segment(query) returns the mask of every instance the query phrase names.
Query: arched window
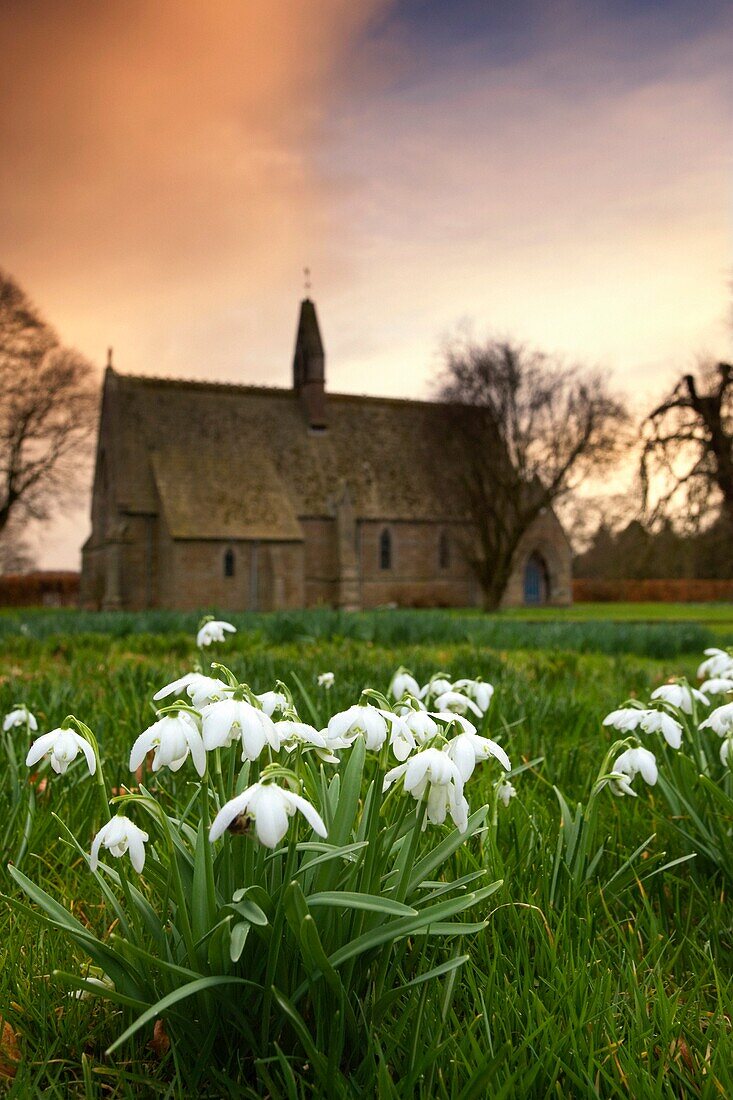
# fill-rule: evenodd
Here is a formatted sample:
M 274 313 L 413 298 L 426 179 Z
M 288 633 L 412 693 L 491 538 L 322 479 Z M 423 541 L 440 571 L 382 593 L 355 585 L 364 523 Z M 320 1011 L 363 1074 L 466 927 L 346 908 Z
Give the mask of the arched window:
M 524 571 L 524 602 L 528 605 L 538 605 L 545 604 L 549 597 L 550 590 L 548 570 L 544 558 L 537 552 L 533 552 L 527 560 Z
M 230 548 L 228 548 L 224 556 L 224 577 L 233 577 L 235 574 L 235 558 L 234 551 Z
M 385 528 L 380 535 L 379 546 L 379 554 L 380 568 L 383 570 L 390 570 L 392 563 L 392 543 L 390 531 Z
M 442 531 L 439 538 L 438 555 L 438 562 L 440 570 L 447 570 L 450 565 L 450 544 L 448 536 L 446 532 Z

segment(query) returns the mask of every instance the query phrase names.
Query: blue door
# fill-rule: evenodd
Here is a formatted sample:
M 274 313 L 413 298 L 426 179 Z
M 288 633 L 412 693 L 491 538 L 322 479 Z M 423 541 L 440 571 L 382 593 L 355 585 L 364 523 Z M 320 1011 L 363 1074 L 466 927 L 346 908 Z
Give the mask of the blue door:
M 546 602 L 548 586 L 547 581 L 547 571 L 544 561 L 539 554 L 531 554 L 526 564 L 524 575 L 524 602 L 528 605 L 538 605 Z

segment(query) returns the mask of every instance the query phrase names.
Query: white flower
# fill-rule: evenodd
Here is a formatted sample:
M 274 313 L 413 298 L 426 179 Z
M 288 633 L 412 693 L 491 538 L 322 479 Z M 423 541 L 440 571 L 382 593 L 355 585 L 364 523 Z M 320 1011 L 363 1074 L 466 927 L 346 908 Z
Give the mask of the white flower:
M 711 695 L 726 694 L 733 691 L 733 679 L 725 677 L 715 677 L 707 680 L 701 684 L 700 689 L 704 694 Z
M 440 674 L 436 674 L 431 680 L 420 689 L 420 698 L 434 697 L 452 691 L 453 683 Z
M 635 730 L 639 725 L 643 717 L 646 712 L 641 708 L 626 707 L 617 709 L 609 713 L 603 720 L 603 725 L 611 727 L 623 732 L 629 732 Z
M 459 725 L 463 733 L 477 734 L 476 726 L 466 716 L 456 712 L 444 711 L 433 711 L 429 712 L 431 717 L 436 718 L 448 724 Z
M 510 801 L 516 794 L 516 790 L 512 783 L 507 780 L 502 780 L 496 788 L 497 798 L 503 803 L 504 807 L 508 807 Z
M 726 651 L 718 648 L 713 647 L 705 650 L 704 652 L 708 659 L 702 662 L 699 667 L 697 672 L 698 678 L 702 679 L 708 677 L 727 676 L 733 674 L 733 656 Z
M 293 816 L 297 809 L 301 812 L 316 833 L 324 839 L 328 834 L 322 819 L 315 809 L 306 799 L 271 783 L 257 782 L 223 806 L 212 823 L 209 836 L 210 841 L 215 841 L 243 814 L 253 818 L 257 837 L 267 848 L 275 848 L 287 832 L 288 818 Z
M 468 732 L 464 732 L 448 742 L 445 751 L 458 767 L 464 782 L 468 780 L 473 773 L 476 763 L 493 757 L 499 760 L 506 771 L 511 771 L 511 763 L 504 749 L 493 740 Z
M 76 757 L 81 749 L 84 754 L 90 774 L 94 776 L 96 769 L 96 760 L 93 748 L 87 740 L 73 730 L 57 728 L 50 732 L 42 735 L 32 744 L 26 758 L 26 765 L 31 766 L 35 764 L 44 756 L 50 756 L 51 766 L 56 773 L 61 774 L 65 773 L 69 765 Z
M 433 717 L 424 710 L 409 710 L 401 715 L 405 724 L 418 744 L 422 744 L 435 736 L 438 732 L 438 727 Z
M 318 675 L 317 681 L 318 685 L 328 690 L 333 686 L 335 679 L 334 673 L 327 671 Z
M 733 703 L 729 703 L 721 706 L 712 711 L 708 718 L 701 722 L 699 727 L 700 729 L 709 728 L 721 737 L 725 737 L 733 732 Z
M 292 752 L 299 746 L 309 746 L 314 748 L 319 759 L 329 763 L 338 763 L 339 759 L 330 750 L 336 747 L 347 747 L 347 741 L 340 744 L 335 744 L 327 739 L 325 732 L 320 732 L 309 724 L 293 720 L 283 720 L 275 723 L 275 730 L 279 740 L 279 746 L 287 752 Z
M 202 731 L 204 747 L 208 750 L 227 746 L 241 739 L 243 748 L 243 759 L 256 760 L 267 743 L 277 751 L 279 743 L 274 723 L 265 713 L 244 700 L 224 699 L 209 704 L 202 710 Z
M 24 727 L 27 725 L 30 730 L 36 732 L 38 728 L 37 721 L 35 717 L 23 703 L 22 705 L 12 710 L 5 716 L 2 727 L 4 732 L 8 732 L 11 728 Z
M 129 850 L 130 859 L 133 867 L 138 873 L 142 872 L 145 860 L 145 851 L 144 844 L 149 838 L 148 834 L 142 830 L 124 815 L 117 815 L 104 825 L 94 838 L 91 849 L 90 868 L 95 872 L 98 866 L 100 847 L 107 849 L 111 855 L 120 858 Z
M 693 700 L 697 700 L 707 706 L 709 705 L 709 699 L 699 690 L 682 683 L 664 684 L 653 691 L 650 698 L 654 700 L 661 699 L 681 710 L 688 715 L 692 714 Z
M 397 760 L 404 761 L 416 746 L 416 740 L 406 717 L 398 715 L 391 711 L 379 710 L 382 717 L 390 724 L 389 741 L 390 746 Z
M 629 748 L 619 756 L 612 766 L 612 772 L 617 773 L 618 777 L 610 781 L 610 788 L 613 793 L 620 796 L 625 795 L 636 797 L 636 792 L 630 787 L 636 775 L 640 773 L 647 784 L 652 785 L 656 784 L 658 775 L 657 764 L 653 753 L 642 747 Z
M 395 673 L 390 684 L 388 692 L 395 701 L 400 699 L 406 694 L 416 697 L 420 695 L 420 687 L 417 681 L 407 670 L 400 668 Z
M 453 690 L 465 693 L 476 703 L 483 715 L 488 710 L 494 693 L 494 689 L 492 685 L 481 680 L 477 679 L 459 679 L 453 685 Z
M 482 712 L 479 706 L 471 699 L 467 696 L 455 691 L 446 691 L 437 696 L 434 703 L 436 709 L 440 711 L 447 711 L 453 713 L 464 715 L 469 711 L 478 718 L 482 718 Z
M 428 748 L 417 753 L 407 761 L 390 770 L 384 777 L 383 790 L 387 790 L 397 779 L 404 776 L 404 787 L 419 803 L 427 793 L 427 819 L 434 824 L 443 824 L 448 812 L 457 828 L 462 832 L 467 831 L 468 805 L 463 793 L 463 779 L 459 769 L 446 753 L 436 748 Z
M 327 735 L 330 742 L 342 739 L 351 744 L 358 736 L 364 737 L 367 749 L 374 751 L 379 751 L 387 738 L 388 728 L 384 713 L 372 706 L 356 704 L 344 711 L 336 714 L 329 720 L 327 728 Z
M 720 751 L 720 760 L 724 767 L 728 765 L 730 760 L 732 767 L 733 765 L 733 753 L 731 753 L 731 746 L 733 743 L 733 736 L 729 735 L 722 743 Z
M 270 718 L 277 711 L 281 712 L 290 706 L 290 701 L 284 693 L 272 690 L 270 690 L 256 696 L 262 707 L 263 712 Z
M 175 772 L 182 767 L 190 752 L 196 772 L 202 777 L 206 769 L 206 755 L 202 738 L 195 720 L 191 714 L 184 710 L 175 715 L 164 716 L 139 735 L 132 747 L 129 764 L 131 771 L 135 772 L 141 765 L 148 752 L 155 750 L 151 768 L 155 773 L 164 766 Z
M 642 716 L 640 727 L 646 734 L 661 733 L 670 747 L 676 750 L 681 746 L 683 730 L 681 724 L 670 715 L 663 711 L 650 709 L 641 712 Z
M 198 709 L 213 701 L 227 697 L 234 689 L 220 680 L 195 672 L 191 672 L 170 683 L 154 694 L 153 700 L 158 701 L 171 695 L 180 695 L 184 690 L 191 700 L 194 707 Z
M 212 620 L 203 625 L 197 634 L 196 643 L 198 647 L 208 646 L 215 642 L 224 642 L 226 639 L 225 632 L 236 633 L 236 627 L 229 623 L 224 621 Z

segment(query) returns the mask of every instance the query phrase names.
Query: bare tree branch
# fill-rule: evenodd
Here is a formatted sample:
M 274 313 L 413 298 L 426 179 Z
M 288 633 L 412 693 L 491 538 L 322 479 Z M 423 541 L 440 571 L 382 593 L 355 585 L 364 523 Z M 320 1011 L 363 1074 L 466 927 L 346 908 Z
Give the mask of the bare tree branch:
M 623 404 L 609 393 L 601 376 L 570 368 L 545 355 L 506 341 L 483 344 L 457 340 L 446 348 L 445 365 L 437 387 L 440 400 L 456 407 L 456 414 L 448 429 L 449 447 L 456 452 L 456 466 L 463 471 L 462 485 L 465 507 L 472 520 L 475 536 L 465 552 L 481 583 L 486 607 L 497 606 L 504 592 L 521 538 L 541 513 L 569 493 L 591 473 L 596 473 L 614 460 L 621 445 L 621 431 L 628 418 Z M 466 417 L 466 406 L 472 406 L 472 413 Z
M 55 333 L 45 322 L 13 279 L 0 270 L 0 535 L 12 520 L 14 527 L 31 518 L 45 519 L 79 482 L 79 457 L 88 446 L 93 431 L 97 406 L 97 394 L 92 367 L 77 353 L 61 346 Z

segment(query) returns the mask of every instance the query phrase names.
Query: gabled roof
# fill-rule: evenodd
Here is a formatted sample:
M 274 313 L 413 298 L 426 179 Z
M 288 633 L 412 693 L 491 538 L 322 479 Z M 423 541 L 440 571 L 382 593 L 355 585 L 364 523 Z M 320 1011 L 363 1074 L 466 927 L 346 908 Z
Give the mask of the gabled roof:
M 107 373 L 103 433 L 117 473 L 113 480 L 118 507 L 125 512 L 155 514 L 161 507 L 173 538 L 259 539 L 283 540 L 303 537 L 300 518 L 333 515 L 336 501 L 347 483 L 357 519 L 435 521 L 466 518 L 457 509 L 457 475 L 441 458 L 441 406 L 436 403 L 328 394 L 329 429 L 321 433 L 310 432 L 296 391 L 118 375 L 111 371 Z

